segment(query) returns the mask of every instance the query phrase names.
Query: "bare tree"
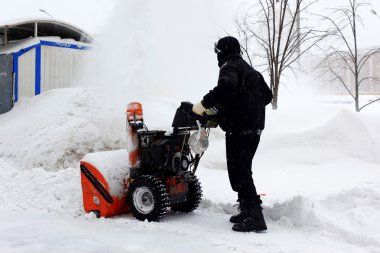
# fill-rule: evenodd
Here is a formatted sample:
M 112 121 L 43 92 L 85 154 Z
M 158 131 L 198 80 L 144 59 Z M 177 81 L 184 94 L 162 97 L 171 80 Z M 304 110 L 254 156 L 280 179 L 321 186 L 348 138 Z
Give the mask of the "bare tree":
M 332 15 L 322 17 L 329 21 L 335 31 L 334 34 L 335 39 L 343 43 L 345 49 L 339 49 L 333 46 L 330 47 L 330 53 L 328 53 L 322 62 L 321 65 L 328 68 L 333 77 L 333 81 L 340 83 L 355 101 L 355 108 L 358 112 L 369 105 L 380 100 L 379 98 L 360 106 L 360 88 L 363 83 L 378 83 L 380 79 L 370 75 L 366 76 L 364 73 L 364 68 L 366 64 L 375 54 L 380 53 L 380 48 L 373 48 L 369 50 L 360 52 L 358 42 L 358 33 L 357 26 L 358 22 L 362 23 L 362 20 L 358 12 L 360 8 L 369 5 L 369 3 L 358 0 L 348 0 L 349 5 L 333 9 Z M 351 87 L 349 82 L 346 77 L 346 73 L 354 79 L 354 87 Z M 331 44 L 338 44 L 334 42 Z
M 270 84 L 273 94 L 272 108 L 277 110 L 279 90 L 282 75 L 287 70 L 291 70 L 294 74 L 297 67 L 297 61 L 314 46 L 328 35 L 328 32 L 320 30 L 307 26 L 300 27 L 301 14 L 306 12 L 309 7 L 318 0 L 306 2 L 308 0 L 258 0 L 257 4 L 249 8 L 240 18 L 236 18 L 235 20 L 242 43 L 242 49 L 252 66 L 253 64 L 252 58 L 258 59 L 255 63 L 264 61 L 270 78 Z M 250 50 L 254 43 L 259 45 L 259 49 L 254 50 Z M 256 63 L 255 66 L 260 66 Z

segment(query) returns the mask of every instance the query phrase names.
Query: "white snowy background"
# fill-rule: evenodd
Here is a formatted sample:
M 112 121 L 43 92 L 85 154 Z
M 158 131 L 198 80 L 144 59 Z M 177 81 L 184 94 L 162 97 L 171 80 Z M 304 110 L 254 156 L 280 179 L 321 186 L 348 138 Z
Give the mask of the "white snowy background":
M 139 222 L 128 214 L 106 219 L 98 219 L 83 211 L 80 180 L 79 161 L 86 153 L 125 148 L 125 105 L 137 99 L 143 103 L 146 124 L 152 129 L 169 129 L 176 109 L 182 100 L 198 101 L 215 84 L 218 70 L 212 43 L 228 32 L 234 35 L 233 16 L 243 4 L 225 0 L 205 0 L 180 1 L 176 0 L 102 1 L 81 1 L 15 0 L 1 3 L 1 20 L 40 15 L 39 8 L 49 11 L 54 17 L 82 27 L 98 37 L 94 50 L 97 70 L 89 70 L 90 82 L 78 83 L 78 87 L 50 91 L 33 98 L 22 98 L 11 112 L 0 116 L 0 252 L 222 252 L 380 252 L 380 103 L 372 105 L 359 114 L 355 112 L 353 103 L 346 103 L 340 98 L 325 98 L 316 95 L 306 87 L 306 80 L 297 84 L 288 83 L 282 94 L 278 111 L 267 110 L 267 126 L 253 164 L 253 174 L 259 192 L 264 194 L 264 214 L 268 224 L 267 233 L 236 233 L 231 230 L 230 215 L 235 212 L 236 194 L 230 189 L 225 162 L 224 136 L 221 130 L 212 130 L 209 147 L 197 172 L 204 189 L 204 199 L 199 209 L 190 214 L 169 213 L 161 223 Z M 362 38 L 362 46 L 380 45 L 380 37 L 374 32 L 380 23 L 380 19 L 370 15 L 367 9 Z M 372 8 L 380 10 L 380 4 L 375 2 Z M 295 90 L 300 84 L 304 88 Z

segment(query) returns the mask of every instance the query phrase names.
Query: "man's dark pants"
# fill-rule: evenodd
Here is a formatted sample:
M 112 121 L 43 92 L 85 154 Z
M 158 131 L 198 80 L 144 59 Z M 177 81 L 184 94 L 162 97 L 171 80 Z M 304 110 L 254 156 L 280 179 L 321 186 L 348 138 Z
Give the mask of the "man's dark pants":
M 254 134 L 236 134 L 226 132 L 226 137 L 227 168 L 232 189 L 238 193 L 238 196 L 241 207 L 245 206 L 250 207 L 261 204 L 260 196 L 258 196 L 252 177 L 252 160 L 256 152 L 260 139 L 260 135 Z

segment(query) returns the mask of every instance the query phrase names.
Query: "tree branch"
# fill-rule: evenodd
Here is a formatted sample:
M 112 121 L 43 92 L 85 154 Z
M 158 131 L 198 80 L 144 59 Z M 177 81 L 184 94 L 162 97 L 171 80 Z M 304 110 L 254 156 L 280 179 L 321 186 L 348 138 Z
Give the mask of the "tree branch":
M 380 98 L 377 99 L 372 101 L 359 108 L 359 112 L 360 111 L 366 107 L 376 102 L 380 101 Z

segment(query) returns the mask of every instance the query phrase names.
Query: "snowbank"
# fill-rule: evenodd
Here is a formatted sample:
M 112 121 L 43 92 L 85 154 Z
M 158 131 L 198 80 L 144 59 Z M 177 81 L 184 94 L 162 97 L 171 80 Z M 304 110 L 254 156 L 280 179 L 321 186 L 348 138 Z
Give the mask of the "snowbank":
M 51 172 L 69 167 L 76 167 L 80 159 L 87 153 L 126 148 L 126 124 L 125 111 L 126 105 L 135 100 L 126 100 L 126 95 L 109 92 L 101 88 L 73 88 L 52 90 L 32 98 L 22 97 L 13 110 L 0 116 L 0 157 L 10 158 L 23 168 L 43 167 Z M 153 129 L 171 130 L 171 125 L 176 108 L 180 105 L 180 101 L 174 101 L 152 97 L 145 97 L 138 100 L 143 103 L 144 117 L 148 128 Z
M 81 88 L 71 88 L 65 89 L 48 91 L 36 97 L 22 99 L 11 112 L 0 116 L 0 157 L 6 157 L 11 158 L 24 168 L 43 167 L 48 170 L 57 170 L 77 166 L 79 160 L 87 153 L 102 150 L 118 149 L 125 146 L 125 129 L 123 107 L 116 111 L 111 107 L 102 103 L 102 97 L 97 90 L 92 90 Z
M 14 210 L 40 210 L 55 214 L 66 214 L 73 217 L 83 214 L 82 194 L 80 180 L 80 173 L 79 169 L 69 168 L 55 172 L 47 171 L 42 168 L 35 168 L 27 170 L 22 170 L 16 169 L 14 165 L 5 161 L 0 158 L 0 182 L 0 201 L 2 208 Z
M 310 112 L 303 115 L 307 123 L 303 124 L 303 118 L 299 117 L 295 119 L 290 118 L 286 119 L 287 114 L 281 116 L 277 118 L 277 113 L 269 113 L 269 118 L 267 122 L 267 128 L 263 135 L 262 141 L 259 151 L 283 161 L 283 162 L 307 164 L 315 164 L 353 159 L 369 162 L 380 162 L 380 132 L 377 130 L 380 126 L 380 119 L 379 114 L 372 114 L 358 113 L 345 109 L 338 109 L 331 107 L 333 114 L 327 109 L 314 114 L 312 110 Z M 310 124 L 309 118 L 313 118 L 314 123 Z M 292 123 L 286 121 L 291 119 Z M 290 127 L 286 126 L 289 124 L 293 126 Z
M 278 203 L 274 203 L 272 207 L 264 209 L 265 215 L 271 219 L 271 220 L 288 227 L 303 227 L 307 226 L 316 227 L 321 227 L 323 223 L 322 222 L 315 212 L 316 209 L 314 204 L 312 203 L 306 198 L 302 196 L 294 196 L 288 201 Z
M 277 201 L 270 205 L 264 205 L 264 215 L 269 225 L 269 230 L 273 232 L 277 229 L 288 231 L 301 231 L 306 234 L 312 235 L 318 233 L 329 237 L 346 244 L 361 248 L 364 252 L 376 252 L 380 247 L 380 238 L 379 233 L 380 225 L 377 221 L 380 217 L 378 210 L 380 207 L 380 192 L 370 188 L 366 188 L 354 187 L 356 188 L 347 189 L 340 192 L 331 194 L 319 200 L 304 196 L 292 196 L 289 200 Z M 230 204 L 222 203 L 216 203 L 209 199 L 205 199 L 200 206 L 202 212 L 226 214 L 230 215 L 237 212 L 237 208 Z
M 274 166 L 281 164 L 280 167 L 286 165 L 315 165 L 333 163 L 339 164 L 344 161 L 379 163 L 380 159 L 380 113 L 358 113 L 341 106 L 327 105 L 321 105 L 321 108 L 294 109 L 294 111 L 273 111 L 267 108 L 267 118 L 266 127 L 263 132 L 258 150 L 254 160 L 254 165 L 262 166 L 264 168 L 269 165 Z M 224 133 L 219 130 L 212 130 L 209 149 L 206 152 L 202 161 L 203 165 L 209 168 L 226 169 L 225 155 Z
M 18 163 L 22 168 L 43 167 L 48 170 L 56 170 L 77 166 L 78 161 L 87 153 L 101 151 L 126 148 L 126 131 L 124 110 L 129 101 L 125 101 L 122 96 L 114 96 L 96 88 L 69 88 L 71 89 L 52 90 L 33 98 L 23 98 L 11 112 L 0 116 L 0 157 L 7 157 Z M 305 113 L 281 112 L 268 111 L 267 127 L 263 134 L 261 144 L 258 151 L 258 157 L 271 161 L 275 158 L 285 162 L 301 164 L 313 164 L 344 159 L 357 159 L 369 162 L 380 162 L 380 156 L 380 117 L 376 114 L 357 113 L 337 106 L 324 108 L 319 114 L 313 111 Z M 170 126 L 176 109 L 180 101 L 150 97 L 142 97 L 145 122 L 150 129 L 171 130 Z M 212 130 L 209 150 L 205 154 L 204 165 L 211 168 L 225 168 L 224 134 L 219 130 Z

